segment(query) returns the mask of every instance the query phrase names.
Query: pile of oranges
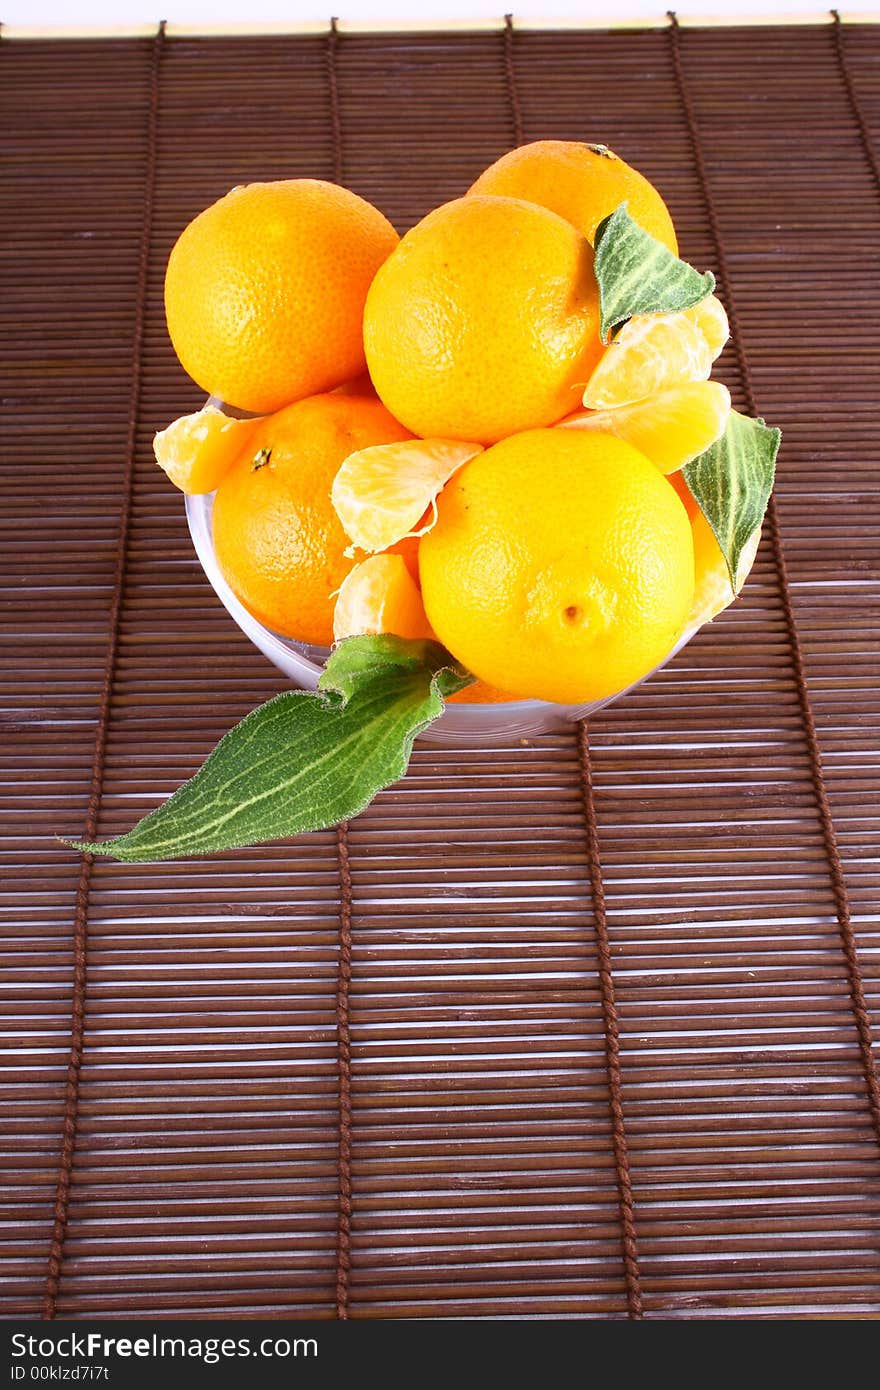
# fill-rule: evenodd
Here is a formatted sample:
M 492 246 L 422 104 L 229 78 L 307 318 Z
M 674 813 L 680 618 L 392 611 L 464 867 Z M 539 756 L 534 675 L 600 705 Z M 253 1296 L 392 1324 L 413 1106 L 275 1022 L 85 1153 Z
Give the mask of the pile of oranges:
M 485 171 L 465 195 L 433 211 L 401 239 L 383 214 L 352 192 L 322 181 L 304 179 L 239 186 L 185 228 L 169 258 L 164 295 L 169 334 L 183 368 L 221 403 L 175 421 L 155 437 L 156 458 L 175 484 L 187 493 L 216 492 L 211 521 L 216 558 L 231 588 L 253 615 L 275 632 L 321 647 L 362 632 L 436 638 L 479 679 L 464 700 L 531 698 L 577 703 L 601 699 L 640 679 L 666 657 L 684 632 L 708 620 L 735 598 L 724 558 L 680 471 L 723 435 L 731 405 L 727 390 L 708 376 L 728 336 L 726 316 L 714 294 L 686 312 L 632 316 L 609 344 L 602 340 L 593 247 L 597 226 L 622 203 L 643 230 L 677 254 L 674 226 L 661 197 L 647 180 L 604 146 L 545 140 L 516 149 Z

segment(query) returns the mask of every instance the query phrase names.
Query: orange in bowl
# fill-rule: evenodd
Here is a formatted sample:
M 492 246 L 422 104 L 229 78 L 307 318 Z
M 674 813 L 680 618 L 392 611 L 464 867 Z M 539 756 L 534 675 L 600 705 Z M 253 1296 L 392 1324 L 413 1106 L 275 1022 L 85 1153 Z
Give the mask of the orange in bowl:
M 227 583 L 249 612 L 270 629 L 309 644 L 332 645 L 334 597 L 355 562 L 347 553 L 350 543 L 331 502 L 331 484 L 341 464 L 350 453 L 369 446 L 408 438 L 408 433 L 376 399 L 331 392 L 308 398 L 264 419 L 216 491 L 212 521 L 215 555 Z
M 256 413 L 271 413 L 291 402 L 337 386 L 365 370 L 361 322 L 366 295 L 376 271 L 398 244 L 398 234 L 379 210 L 347 189 L 312 178 L 239 186 L 197 216 L 183 231 L 170 254 L 165 281 L 165 307 L 169 336 L 183 368 L 205 391 L 240 409 Z

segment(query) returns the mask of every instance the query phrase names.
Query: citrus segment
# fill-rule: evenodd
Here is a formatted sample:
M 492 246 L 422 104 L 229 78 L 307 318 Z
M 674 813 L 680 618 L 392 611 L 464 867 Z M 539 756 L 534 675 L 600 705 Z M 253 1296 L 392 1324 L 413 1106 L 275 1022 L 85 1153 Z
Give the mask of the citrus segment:
M 577 414 L 562 422 L 561 427 L 611 434 L 630 443 L 648 457 L 665 474 L 672 474 L 703 452 L 723 434 L 730 411 L 730 394 L 726 387 L 716 382 L 704 381 L 688 383 L 631 405 L 616 409 Z
M 713 361 L 718 357 L 729 339 L 730 333 L 729 322 L 725 309 L 716 295 L 710 294 L 697 304 L 684 312 L 684 316 L 694 323 L 707 341 Z
M 213 406 L 207 406 L 198 412 L 180 417 L 154 436 L 153 447 L 156 460 L 174 485 L 188 495 L 212 493 L 254 433 L 260 421 L 233 419 Z
M 757 528 L 747 542 L 741 554 L 738 568 L 736 593 L 732 590 L 728 569 L 716 539 L 707 520 L 701 512 L 692 522 L 696 576 L 694 602 L 688 626 L 701 626 L 715 617 L 733 602 L 742 590 L 755 561 L 761 538 L 761 527 Z
M 330 500 L 331 485 L 341 463 L 354 450 L 407 437 L 407 433 L 378 400 L 328 393 L 306 399 L 260 421 L 253 437 L 220 483 L 214 502 L 212 525 L 215 555 L 228 584 L 248 610 L 271 630 L 307 643 L 329 646 L 333 639 L 334 597 L 353 564 L 346 552 L 349 542 Z
M 715 617 L 733 602 L 742 589 L 754 564 L 761 537 L 761 527 L 757 528 L 748 541 L 741 555 L 737 576 L 736 594 L 731 585 L 728 567 L 714 533 L 681 474 L 671 475 L 669 480 L 684 503 L 691 525 L 694 545 L 695 585 L 693 605 L 688 621 L 688 627 L 701 626 Z
M 501 157 L 477 179 L 468 193 L 518 198 L 541 205 L 568 220 L 592 243 L 599 223 L 625 201 L 629 214 L 642 228 L 677 254 L 677 241 L 671 217 L 660 195 L 647 179 L 604 145 L 556 140 L 544 140 L 523 145 Z
M 407 234 L 377 274 L 368 294 L 364 318 L 364 339 L 369 370 L 379 396 L 398 419 L 422 438 L 447 438 L 488 443 L 531 427 L 554 424 L 577 407 L 581 391 L 603 351 L 599 336 L 599 306 L 591 246 L 568 222 L 538 205 L 511 198 L 467 196 L 436 209 Z
M 380 554 L 371 556 L 353 568 L 341 585 L 334 610 L 333 631 L 335 642 L 350 636 L 388 633 L 411 639 L 430 638 L 434 635 L 426 616 L 421 596 L 403 558 L 396 554 Z
M 365 367 L 362 334 L 363 307 L 372 278 L 400 239 L 381 212 L 349 190 L 320 180 L 296 179 L 239 186 L 197 216 L 183 231 L 170 254 L 165 281 L 165 306 L 169 335 L 182 366 L 204 390 L 242 409 L 265 413 L 316 392 L 325 391 L 361 373 Z
M 591 377 L 583 394 L 583 405 L 591 409 L 613 409 L 639 401 L 683 383 L 708 379 L 711 369 L 712 357 L 708 342 L 696 324 L 683 313 L 668 315 L 635 315 L 626 323 L 606 350 Z
M 723 305 L 713 293 L 689 309 L 671 315 L 634 315 L 622 328 L 600 361 L 584 392 L 583 405 L 593 409 L 614 408 L 630 404 L 677 384 L 708 379 L 713 363 L 729 339 L 729 324 Z
M 632 446 L 613 437 L 572 430 L 549 429 L 524 433 L 503 441 L 469 461 L 439 495 L 437 526 L 421 540 L 419 561 L 425 610 L 438 637 L 467 668 L 485 681 L 516 696 L 577 703 L 615 694 L 651 671 L 669 654 L 690 613 L 694 588 L 693 543 L 685 507 L 658 469 Z
M 334 480 L 331 495 L 334 507 L 347 534 L 355 545 L 369 552 L 381 551 L 412 534 L 426 511 L 453 474 L 470 458 L 481 451 L 482 446 L 453 440 L 425 439 L 373 446 L 350 455 L 342 464 Z M 433 519 L 419 534 L 433 525 Z

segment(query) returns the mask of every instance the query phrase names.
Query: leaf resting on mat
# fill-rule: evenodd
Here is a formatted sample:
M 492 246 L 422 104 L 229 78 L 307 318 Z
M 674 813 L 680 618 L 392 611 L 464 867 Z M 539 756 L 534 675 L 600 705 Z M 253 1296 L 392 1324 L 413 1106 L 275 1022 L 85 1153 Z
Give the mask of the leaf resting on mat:
M 781 438 L 780 429 L 767 427 L 763 420 L 745 417 L 731 410 L 724 433 L 716 442 L 683 469 L 684 480 L 710 525 L 725 558 L 734 592 L 738 592 L 738 569 L 743 550 L 763 519 L 773 485 L 776 459 Z
M 596 231 L 594 268 L 599 288 L 600 308 L 600 331 L 603 342 L 607 341 L 613 329 L 635 315 L 676 313 L 692 307 L 714 291 L 715 280 L 711 272 L 701 274 L 641 228 L 628 214 L 625 203 L 621 203 L 616 210 L 601 222 Z
M 444 698 L 470 684 L 473 680 L 436 641 L 411 641 L 386 635 L 349 638 L 331 655 L 316 692 L 287 691 L 250 713 L 222 739 L 195 776 L 124 836 L 96 843 L 75 842 L 73 847 L 127 862 L 145 862 L 218 852 L 334 825 L 361 812 L 377 791 L 398 780 L 406 771 L 415 737 L 444 711 Z

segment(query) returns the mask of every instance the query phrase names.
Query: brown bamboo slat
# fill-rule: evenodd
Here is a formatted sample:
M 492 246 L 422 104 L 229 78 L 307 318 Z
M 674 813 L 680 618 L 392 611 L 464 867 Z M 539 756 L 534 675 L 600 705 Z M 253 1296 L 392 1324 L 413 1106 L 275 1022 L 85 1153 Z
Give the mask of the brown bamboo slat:
M 855 1317 L 880 1315 L 880 1147 L 871 1116 L 867 1053 L 852 1004 L 860 980 L 875 1041 L 880 1023 L 878 880 L 880 491 L 878 478 L 880 27 L 800 28 L 372 34 L 0 42 L 2 122 L 3 432 L 0 539 L 3 596 L 0 1012 L 5 1060 L 0 1073 L 0 1313 L 39 1316 L 48 1295 L 60 1316 L 216 1314 L 275 1317 Z M 204 861 L 147 867 L 81 863 L 54 837 L 84 832 L 92 805 L 101 835 L 125 828 L 191 773 L 230 724 L 279 688 L 279 677 L 228 619 L 196 565 L 178 496 L 151 463 L 151 433 L 202 399 L 174 362 L 162 320 L 163 263 L 182 225 L 236 182 L 295 175 L 341 178 L 406 229 L 518 140 L 551 136 L 603 140 L 645 171 L 668 197 L 686 258 L 727 275 L 740 333 L 719 364 L 740 408 L 754 407 L 784 430 L 776 508 L 788 589 L 768 535 L 743 598 L 652 680 L 593 722 L 580 749 L 575 730 L 500 749 L 417 747 L 410 775 L 348 828 Z M 845 901 L 835 889 L 829 843 L 838 850 Z

